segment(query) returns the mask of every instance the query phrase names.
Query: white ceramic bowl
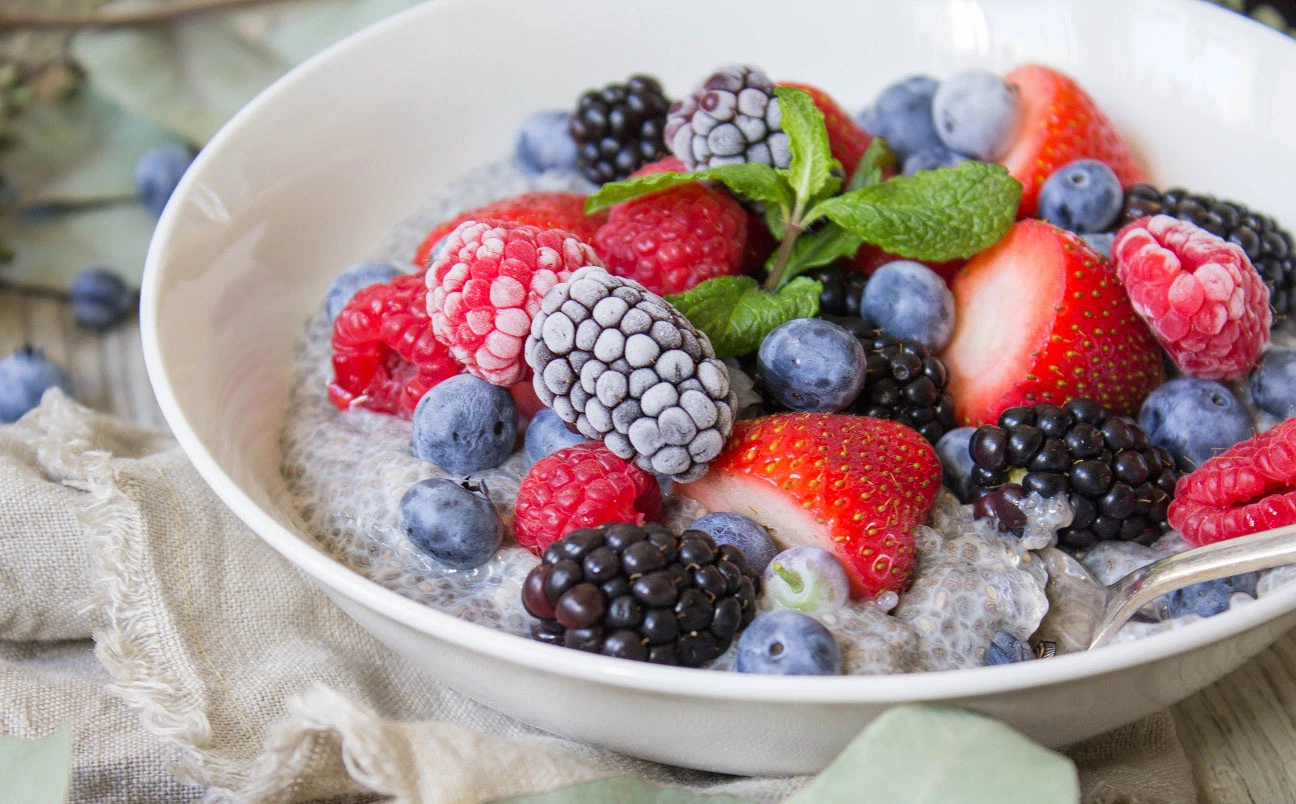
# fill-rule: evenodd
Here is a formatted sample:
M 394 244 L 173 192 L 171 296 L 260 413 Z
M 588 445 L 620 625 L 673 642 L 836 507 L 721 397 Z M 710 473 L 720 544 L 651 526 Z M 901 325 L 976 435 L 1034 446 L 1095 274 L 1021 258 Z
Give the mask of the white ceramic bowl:
M 288 512 L 279 466 L 278 435 L 290 381 L 292 347 L 331 279 L 435 188 L 473 166 L 508 154 L 519 119 L 536 108 L 568 105 L 580 90 L 639 71 L 656 72 L 676 94 L 721 63 L 744 61 L 763 65 L 773 76 L 802 79 L 830 89 L 849 108 L 858 108 L 890 81 L 917 71 L 941 75 L 973 65 L 1004 69 L 1029 60 L 1051 64 L 1079 78 L 1130 140 L 1153 177 L 1242 199 L 1295 225 L 1296 45 L 1270 30 L 1204 3 L 1181 0 L 850 0 L 789 3 L 784 0 L 616 0 L 449 0 L 412 9 L 347 40 L 289 74 L 235 117 L 200 154 L 163 215 L 149 253 L 142 305 L 147 368 L 168 421 L 204 478 L 236 513 L 378 638 L 466 695 L 545 729 L 654 760 L 738 774 L 798 773 L 819 770 L 871 719 L 896 702 L 938 702 L 988 712 L 1050 746 L 1063 746 L 1159 710 L 1222 677 L 1296 624 L 1296 588 L 1171 633 L 1091 653 L 1002 667 L 883 677 L 783 678 L 665 668 L 583 654 L 491 631 L 420 606 L 355 574 L 317 549 Z

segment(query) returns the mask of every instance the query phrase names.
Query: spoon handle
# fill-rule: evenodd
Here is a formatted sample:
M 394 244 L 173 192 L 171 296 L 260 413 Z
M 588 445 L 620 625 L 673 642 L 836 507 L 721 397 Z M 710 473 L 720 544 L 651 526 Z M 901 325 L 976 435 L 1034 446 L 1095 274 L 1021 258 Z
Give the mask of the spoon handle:
M 1196 548 L 1161 559 L 1133 572 L 1107 587 L 1107 601 L 1097 622 L 1089 649 L 1094 649 L 1108 643 L 1128 620 L 1145 605 L 1163 595 L 1193 584 L 1260 570 L 1296 563 L 1296 525 L 1289 525 Z

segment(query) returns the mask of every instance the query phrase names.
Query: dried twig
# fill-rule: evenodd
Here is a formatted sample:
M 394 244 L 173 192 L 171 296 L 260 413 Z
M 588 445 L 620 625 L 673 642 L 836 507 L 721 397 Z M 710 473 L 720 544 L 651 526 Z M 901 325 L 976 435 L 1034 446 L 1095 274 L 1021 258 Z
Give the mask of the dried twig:
M 241 6 L 258 5 L 285 0 L 173 0 L 148 6 L 92 11 L 42 11 L 0 8 L 0 30 L 15 28 L 26 28 L 31 29 L 50 28 L 110 27 L 149 24 L 164 22 L 180 16 L 231 9 Z

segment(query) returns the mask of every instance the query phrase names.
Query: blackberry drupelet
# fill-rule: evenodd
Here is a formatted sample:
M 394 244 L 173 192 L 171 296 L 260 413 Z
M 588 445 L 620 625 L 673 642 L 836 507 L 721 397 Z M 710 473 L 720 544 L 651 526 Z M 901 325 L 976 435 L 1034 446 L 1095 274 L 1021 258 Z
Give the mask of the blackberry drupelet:
M 856 414 L 895 421 L 913 428 L 933 444 L 956 425 L 953 398 L 946 390 L 948 373 L 944 363 L 919 342 L 890 336 L 879 330 L 873 330 L 860 339 L 867 354 L 867 370 L 864 388 L 849 411 Z
M 615 657 L 696 668 L 720 656 L 754 617 L 760 581 L 737 546 L 717 544 L 708 533 L 691 529 L 678 536 L 656 522 L 641 526 L 623 523 L 577 530 L 550 545 L 523 583 L 522 600 L 525 610 L 540 621 L 533 626 L 532 635 L 540 641 Z
M 820 296 L 819 312 L 821 316 L 858 317 L 863 290 L 868 278 L 865 274 L 830 265 L 815 269 L 805 274 L 810 278 L 821 282 L 823 287 Z
M 1134 541 L 1148 546 L 1161 535 L 1179 474 L 1169 453 L 1163 448 L 1150 445 L 1144 430 L 1089 399 L 1074 399 L 1062 407 L 1045 403 L 1008 409 L 1001 414 L 997 425 L 980 426 L 970 441 L 969 450 L 974 463 L 970 480 L 977 518 L 993 518 L 1002 530 L 1016 530 L 1026 523 L 1011 510 L 1032 491 L 1047 499 L 1065 493 L 1075 514 L 1070 526 L 1059 531 L 1060 547 L 1081 552 L 1104 540 Z
M 578 146 L 578 168 L 587 178 L 598 184 L 622 180 L 643 165 L 657 160 L 665 154 L 663 136 L 667 111 L 670 104 L 657 80 L 650 76 L 634 75 L 623 84 L 613 83 L 601 89 L 588 91 L 580 97 L 568 127 Z
M 1121 226 L 1146 216 L 1164 214 L 1190 222 L 1241 247 L 1261 276 L 1270 292 L 1270 304 L 1279 318 L 1291 315 L 1296 309 L 1296 245 L 1291 234 L 1276 223 L 1271 217 L 1258 213 L 1239 203 L 1220 200 L 1212 196 L 1192 193 L 1181 188 L 1173 188 L 1162 193 L 1150 184 L 1135 184 L 1127 190 L 1119 222 Z

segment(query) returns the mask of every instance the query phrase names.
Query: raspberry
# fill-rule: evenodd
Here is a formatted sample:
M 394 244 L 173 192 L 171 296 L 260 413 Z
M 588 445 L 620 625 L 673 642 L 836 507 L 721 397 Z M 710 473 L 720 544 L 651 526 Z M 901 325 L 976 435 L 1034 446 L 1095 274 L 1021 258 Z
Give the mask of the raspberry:
M 653 476 L 613 454 L 602 443 L 586 442 L 563 449 L 535 463 L 520 485 L 516 502 L 514 527 L 518 544 L 539 555 L 551 544 L 574 530 L 606 524 L 623 522 L 640 525 L 661 515 L 662 501 L 660 487 Z
M 336 317 L 332 341 L 335 378 L 328 390 L 330 399 L 341 411 L 359 406 L 377 412 L 398 414 L 408 420 L 424 394 L 437 383 L 462 371 L 462 367 L 433 335 L 426 307 L 427 288 L 422 276 L 403 275 L 386 284 L 371 285 L 358 291 Z
M 469 220 L 488 220 L 494 222 L 532 225 L 544 229 L 564 229 L 587 243 L 591 243 L 595 232 L 607 220 L 607 212 L 602 212 L 587 216 L 584 211 L 585 197 L 579 194 L 562 192 L 534 192 L 523 194 L 467 211 L 433 228 L 417 249 L 413 264 L 426 268 L 431 261 L 430 257 L 437 244 L 462 223 Z
M 1112 255 L 1136 311 L 1142 316 L 1177 366 L 1187 374 L 1206 379 L 1227 380 L 1244 376 L 1258 359 L 1263 346 L 1268 340 L 1272 319 L 1268 289 L 1242 249 L 1190 223 L 1163 214 L 1131 222 L 1120 231 L 1112 247 Z
M 1206 461 L 1195 471 L 1179 480 L 1168 514 L 1169 524 L 1180 530 L 1186 541 L 1199 546 L 1268 529 L 1296 524 L 1296 419 L 1288 419 L 1271 430 L 1234 445 L 1221 454 Z
M 441 256 L 431 265 L 425 279 L 430 292 L 426 301 L 435 337 L 447 346 L 469 373 L 494 384 L 508 386 L 523 380 L 528 370 L 522 353 L 534 317 L 546 292 L 585 265 L 602 265 L 593 249 L 567 231 L 524 225 L 466 221 L 451 233 Z
M 682 292 L 710 278 L 739 273 L 747 242 L 748 218 L 742 207 L 725 192 L 699 183 L 690 183 L 613 205 L 607 222 L 595 233 L 594 247 L 612 274 L 636 280 L 650 291 L 663 295 Z

